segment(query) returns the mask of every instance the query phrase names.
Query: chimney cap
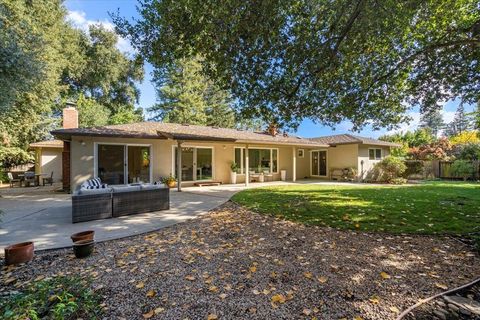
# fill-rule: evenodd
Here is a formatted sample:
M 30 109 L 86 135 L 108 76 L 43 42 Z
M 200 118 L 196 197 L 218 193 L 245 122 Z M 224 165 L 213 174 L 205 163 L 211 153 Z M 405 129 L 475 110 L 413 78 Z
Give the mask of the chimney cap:
M 66 107 L 71 107 L 76 108 L 76 103 L 72 101 L 68 101 L 65 103 Z

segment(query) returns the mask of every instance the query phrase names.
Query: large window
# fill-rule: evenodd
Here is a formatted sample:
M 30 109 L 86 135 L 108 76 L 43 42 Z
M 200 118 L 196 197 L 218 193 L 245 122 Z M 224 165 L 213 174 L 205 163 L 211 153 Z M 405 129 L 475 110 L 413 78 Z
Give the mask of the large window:
M 102 182 L 112 185 L 135 183 L 150 182 L 151 171 L 150 150 L 150 146 L 111 144 L 97 144 L 96 169 L 96 176 L 100 178 Z
M 248 148 L 248 155 L 249 159 L 248 164 L 248 169 L 250 172 L 261 173 L 278 173 L 278 149 L 266 148 Z M 247 167 L 246 159 L 246 155 L 245 148 L 235 148 L 235 162 L 238 166 L 237 173 L 244 174 Z
M 382 149 L 378 148 L 372 148 L 370 149 L 369 150 L 369 160 L 381 160 L 382 158 Z

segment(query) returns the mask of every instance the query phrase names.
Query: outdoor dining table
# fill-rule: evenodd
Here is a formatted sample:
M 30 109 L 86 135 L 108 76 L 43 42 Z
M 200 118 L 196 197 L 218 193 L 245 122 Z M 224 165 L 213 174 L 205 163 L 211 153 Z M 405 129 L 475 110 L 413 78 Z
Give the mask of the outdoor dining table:
M 36 182 L 35 182 L 37 186 L 40 185 L 40 177 L 43 177 L 48 175 L 44 173 L 36 173 L 35 176 Z M 19 179 L 20 177 L 21 183 L 20 181 L 21 185 L 23 183 L 25 174 L 18 174 Z

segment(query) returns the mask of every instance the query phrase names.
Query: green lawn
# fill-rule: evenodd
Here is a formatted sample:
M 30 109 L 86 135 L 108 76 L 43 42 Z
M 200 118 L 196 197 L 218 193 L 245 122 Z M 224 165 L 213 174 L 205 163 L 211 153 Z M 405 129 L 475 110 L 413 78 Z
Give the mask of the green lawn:
M 473 232 L 480 232 L 480 184 L 455 182 L 431 182 L 412 186 L 353 186 L 303 185 L 270 187 L 245 190 L 235 195 L 232 200 L 257 212 L 281 216 L 287 219 L 308 224 L 329 226 L 338 228 L 397 233 L 410 233 L 433 234 L 439 233 L 462 234 Z

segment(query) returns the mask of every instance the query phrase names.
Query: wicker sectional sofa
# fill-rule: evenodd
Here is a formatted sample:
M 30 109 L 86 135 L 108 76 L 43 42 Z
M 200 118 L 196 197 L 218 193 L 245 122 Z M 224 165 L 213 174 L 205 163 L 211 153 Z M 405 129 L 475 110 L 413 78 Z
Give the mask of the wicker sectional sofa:
M 145 184 L 147 185 L 134 185 L 107 187 L 95 189 L 86 189 L 82 188 L 72 195 L 72 222 L 74 223 L 108 218 L 164 210 L 168 210 L 170 206 L 169 197 L 169 188 L 159 185 Z

